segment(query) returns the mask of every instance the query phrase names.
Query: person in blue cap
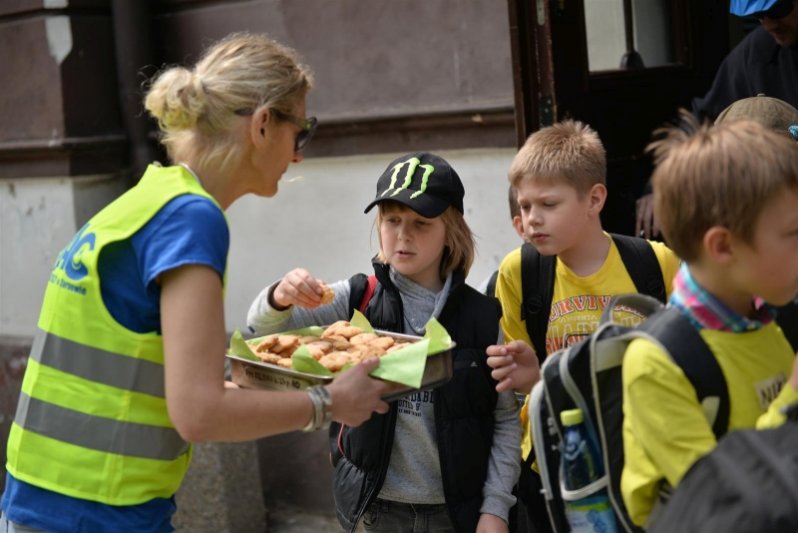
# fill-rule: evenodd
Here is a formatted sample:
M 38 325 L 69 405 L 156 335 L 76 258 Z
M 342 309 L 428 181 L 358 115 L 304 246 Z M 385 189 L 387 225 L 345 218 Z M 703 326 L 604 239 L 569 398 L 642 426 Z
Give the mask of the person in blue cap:
M 692 103 L 692 110 L 698 117 L 713 120 L 727 107 L 737 100 L 763 94 L 783 100 L 798 108 L 798 13 L 795 0 L 730 0 L 730 12 L 735 16 L 757 18 L 761 23 L 759 27 L 749 33 L 722 62 L 709 91 L 703 98 L 695 98 Z
M 720 65 L 710 89 L 704 96 L 692 99 L 692 111 L 700 120 L 707 119 L 713 122 L 722 111 L 736 101 L 762 94 L 785 101 L 798 108 L 798 11 L 795 0 L 730 0 L 730 13 L 739 17 L 756 18 L 761 22 L 760 26 L 748 34 L 727 56 Z M 659 225 L 653 214 L 653 196 L 648 192 L 638 199 L 636 205 L 636 222 L 635 235 L 652 239 L 660 234 Z

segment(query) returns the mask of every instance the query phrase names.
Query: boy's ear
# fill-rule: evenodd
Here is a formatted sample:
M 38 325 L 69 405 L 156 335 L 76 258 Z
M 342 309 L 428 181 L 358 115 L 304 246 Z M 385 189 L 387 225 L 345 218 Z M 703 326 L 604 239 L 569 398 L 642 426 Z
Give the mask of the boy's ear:
M 731 232 L 728 228 L 721 226 L 714 226 L 705 232 L 702 242 L 705 254 L 714 262 L 722 264 L 728 263 L 734 258 L 733 247 L 733 236 Z
M 589 209 L 596 214 L 599 214 L 603 208 L 607 195 L 607 190 L 604 184 L 597 183 L 592 186 L 588 194 L 589 205 Z

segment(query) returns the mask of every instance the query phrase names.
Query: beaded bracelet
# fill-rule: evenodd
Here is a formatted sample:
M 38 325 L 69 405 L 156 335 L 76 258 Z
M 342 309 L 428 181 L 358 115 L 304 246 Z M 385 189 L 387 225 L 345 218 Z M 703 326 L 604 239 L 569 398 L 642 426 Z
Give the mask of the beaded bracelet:
M 302 431 L 307 432 L 328 429 L 332 419 L 332 399 L 327 389 L 322 385 L 316 385 L 307 390 L 313 406 L 313 414 L 307 425 L 302 428 Z

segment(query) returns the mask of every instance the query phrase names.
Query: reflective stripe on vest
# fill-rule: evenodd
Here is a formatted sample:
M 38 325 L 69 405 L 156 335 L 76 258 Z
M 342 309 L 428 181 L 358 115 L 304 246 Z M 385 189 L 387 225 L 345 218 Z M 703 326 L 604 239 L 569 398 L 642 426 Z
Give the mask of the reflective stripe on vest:
M 85 345 L 39 330 L 32 346 L 30 358 L 43 364 L 61 371 L 95 382 L 162 398 L 165 398 L 163 371 L 163 366 L 152 362 L 121 355 Z
M 167 460 L 174 460 L 187 451 L 189 446 L 174 429 L 120 421 L 89 415 L 32 398 L 23 392 L 20 396 L 15 423 L 27 430 L 64 442 L 100 451 L 150 459 Z

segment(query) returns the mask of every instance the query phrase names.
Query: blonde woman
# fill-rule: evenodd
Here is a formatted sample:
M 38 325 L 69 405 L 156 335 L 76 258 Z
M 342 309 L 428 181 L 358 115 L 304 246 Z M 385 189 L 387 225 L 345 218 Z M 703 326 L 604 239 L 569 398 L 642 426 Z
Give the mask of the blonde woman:
M 380 398 L 388 386 L 367 376 L 379 364 L 375 359 L 358 365 L 324 388 L 303 392 L 253 391 L 224 386 L 223 357 L 226 346 L 223 299 L 229 231 L 223 211 L 245 193 L 272 197 L 287 166 L 302 159 L 301 151 L 315 130 L 315 118 L 306 118 L 305 97 L 312 84 L 311 74 L 292 50 L 262 35 L 234 34 L 211 46 L 193 68 L 172 67 L 157 75 L 146 97 L 145 107 L 158 121 L 173 166 L 151 165 L 136 186 L 106 207 L 84 226 L 59 256 L 49 281 L 15 419 L 9 437 L 6 487 L 1 506 L 0 531 L 170 531 L 175 494 L 189 465 L 192 441 L 242 441 L 300 429 L 319 429 L 331 419 L 355 426 L 389 407 Z

